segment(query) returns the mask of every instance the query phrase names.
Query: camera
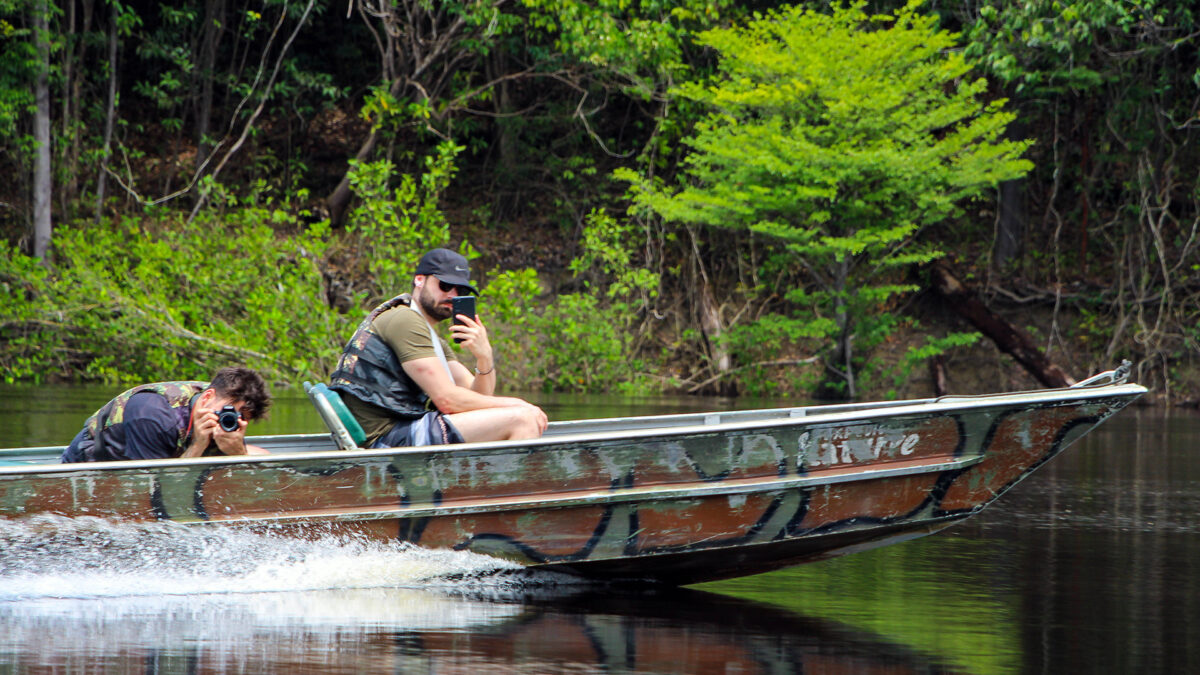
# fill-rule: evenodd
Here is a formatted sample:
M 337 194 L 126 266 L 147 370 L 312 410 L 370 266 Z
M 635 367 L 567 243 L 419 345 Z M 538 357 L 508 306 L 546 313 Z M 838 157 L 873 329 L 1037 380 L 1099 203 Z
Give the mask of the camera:
M 227 432 L 232 432 L 238 429 L 241 416 L 240 412 L 231 405 L 226 405 L 221 410 L 216 412 L 220 428 Z

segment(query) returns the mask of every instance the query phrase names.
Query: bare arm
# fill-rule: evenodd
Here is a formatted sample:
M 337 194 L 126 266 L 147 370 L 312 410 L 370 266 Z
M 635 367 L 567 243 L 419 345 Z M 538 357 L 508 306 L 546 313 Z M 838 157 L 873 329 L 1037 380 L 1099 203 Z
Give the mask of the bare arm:
M 473 375 L 462 365 L 455 362 L 450 363 L 456 382 L 460 385 L 487 396 L 493 395 L 497 381 L 496 377 L 494 354 L 489 342 L 487 330 L 480 318 L 463 315 L 458 315 L 458 319 L 464 323 L 451 326 L 451 331 L 454 337 L 459 340 L 462 346 L 472 353 L 476 361 L 477 374 Z
M 450 367 L 455 376 L 454 382 L 450 379 L 438 358 L 430 357 L 410 360 L 403 363 L 402 368 L 430 398 L 439 411 L 449 414 L 488 408 L 510 407 L 530 405 L 521 399 L 512 397 L 498 397 L 490 394 L 494 386 L 494 375 L 487 376 L 490 384 L 482 377 L 473 377 L 461 363 L 451 362 Z M 477 389 L 484 389 L 490 393 L 482 393 Z

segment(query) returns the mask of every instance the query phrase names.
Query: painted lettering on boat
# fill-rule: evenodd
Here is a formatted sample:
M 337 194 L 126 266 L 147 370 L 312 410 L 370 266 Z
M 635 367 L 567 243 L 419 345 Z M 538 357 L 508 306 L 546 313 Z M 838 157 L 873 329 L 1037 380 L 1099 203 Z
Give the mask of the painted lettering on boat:
M 912 430 L 892 430 L 877 426 L 831 427 L 811 429 L 800 434 L 798 442 L 798 462 L 801 467 L 816 467 L 852 464 L 890 458 L 895 459 L 911 456 L 921 441 L 921 434 Z

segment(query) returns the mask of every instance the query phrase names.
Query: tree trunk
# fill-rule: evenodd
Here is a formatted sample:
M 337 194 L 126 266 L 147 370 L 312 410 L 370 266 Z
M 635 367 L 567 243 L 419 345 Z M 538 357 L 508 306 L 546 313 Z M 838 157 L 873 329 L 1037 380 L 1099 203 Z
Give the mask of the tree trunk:
M 513 131 L 511 122 L 503 116 L 512 111 L 512 103 L 510 93 L 510 84 L 506 81 L 501 81 L 497 86 L 497 90 L 494 98 L 494 110 L 497 115 L 494 126 L 498 137 L 499 158 L 500 176 L 511 177 L 516 176 L 518 163 L 516 135 Z M 489 74 L 489 79 L 496 80 L 506 72 L 505 56 L 503 50 L 496 50 L 493 60 L 494 72 Z
M 1014 358 L 1032 375 L 1046 387 L 1057 388 L 1070 386 L 1076 381 L 1043 354 L 1026 333 L 994 313 L 943 264 L 935 263 L 930 267 L 931 287 L 955 311 L 991 339 L 1000 349 Z
M 60 115 L 62 132 L 59 141 L 61 150 L 59 154 L 60 164 L 59 174 L 62 178 L 57 195 L 60 205 L 60 213 L 68 214 L 81 191 L 80 185 L 83 173 L 80 169 L 80 159 L 82 154 L 86 127 L 82 114 L 86 91 L 89 39 L 94 13 L 95 0 L 81 0 L 79 14 L 76 13 L 75 2 L 68 2 L 68 38 L 63 54 L 64 67 L 63 80 L 63 92 Z
M 331 225 L 337 227 L 343 224 L 350 201 L 353 195 L 350 185 L 349 171 L 348 169 L 333 192 L 325 199 L 325 205 Z M 371 130 L 356 156 L 357 161 L 364 161 L 371 156 L 378 141 L 376 130 Z
M 935 396 L 939 397 L 945 395 L 947 391 L 945 360 L 943 355 L 939 354 L 930 359 L 929 366 L 932 388 Z
M 343 176 L 336 188 L 325 200 L 325 204 L 330 222 L 335 228 L 343 223 L 349 203 L 353 195 L 350 187 L 349 170 Z M 378 141 L 378 135 L 375 129 L 372 129 L 357 153 L 355 159 L 361 162 L 370 158 L 373 153 Z M 397 96 L 404 86 L 400 78 L 396 78 L 389 87 L 389 91 L 392 96 Z
M 707 346 L 712 369 L 715 374 L 725 374 L 731 369 L 731 358 L 729 352 L 721 343 L 721 337 L 723 329 L 718 305 L 706 278 L 701 275 L 700 280 L 700 301 L 697 310 L 699 314 L 699 321 Z M 723 390 L 718 393 L 731 394 L 735 392 Z
M 97 180 L 95 208 L 95 218 L 98 222 L 102 215 L 103 205 L 105 197 L 107 180 L 107 168 L 111 155 L 111 148 L 115 125 L 116 107 L 118 52 L 118 10 L 112 7 L 109 21 L 108 56 L 109 77 L 106 98 L 102 153 Z
M 837 288 L 838 296 L 836 303 L 836 320 L 839 328 L 837 348 L 835 361 L 841 369 L 846 387 L 844 396 L 849 400 L 855 400 L 857 396 L 856 377 L 853 364 L 853 324 L 846 297 L 849 292 L 848 281 L 851 262 L 849 256 L 844 256 L 838 266 Z
M 730 395 L 737 394 L 731 383 L 720 383 L 722 376 L 731 371 L 732 359 L 727 348 L 722 344 L 721 337 L 724 327 L 720 311 L 705 265 L 705 257 L 701 253 L 699 239 L 694 228 L 690 226 L 685 226 L 690 245 L 690 287 L 696 290 L 699 301 L 694 308 L 704 341 L 710 369 L 714 375 L 703 384 L 718 382 L 716 393 Z
M 225 24 L 225 0 L 207 0 L 205 4 L 204 30 L 199 55 L 200 94 L 196 114 L 196 139 L 197 149 L 195 161 L 196 168 L 202 167 L 212 149 L 208 139 L 211 124 L 214 93 L 213 83 L 215 76 L 215 69 L 218 50 Z
M 34 138 L 36 146 L 34 168 L 33 201 L 33 256 L 44 260 L 50 247 L 52 230 L 51 207 L 52 192 L 51 171 L 51 125 L 49 81 L 50 53 L 48 26 L 48 0 L 40 0 L 34 8 L 34 23 L 35 41 L 38 60 L 38 70 L 35 83 L 35 105 Z
M 61 57 L 62 86 L 60 96 L 60 142 L 67 151 L 60 155 L 60 167 L 64 169 L 57 196 L 60 200 L 59 211 L 65 213 L 70 196 L 77 190 L 77 183 L 78 129 L 74 129 L 73 118 L 78 113 L 72 108 L 77 108 L 80 101 L 78 87 L 74 85 L 77 79 L 74 74 L 75 46 L 77 42 L 81 45 L 86 41 L 77 39 L 76 20 L 76 2 L 67 2 L 62 22 L 65 35 L 63 51 Z M 72 139 L 73 131 L 76 138 Z
M 1026 182 L 1024 178 L 1000 182 L 997 203 L 997 223 L 993 248 L 993 265 L 995 270 L 999 271 L 1022 255 L 1025 236 L 1025 225 L 1027 218 L 1025 202 Z M 1005 134 L 1008 140 L 1017 141 L 1024 137 L 1024 130 L 1018 123 L 1009 124 Z
M 833 288 L 835 299 L 834 317 L 838 329 L 833 357 L 826 365 L 827 378 L 818 388 L 815 394 L 817 398 L 824 400 L 854 400 L 857 395 L 856 379 L 853 363 L 853 323 L 846 297 L 849 292 L 848 283 L 851 261 L 849 257 L 845 256 L 835 264 Z
M 1025 179 L 1003 181 L 999 186 L 997 227 L 993 249 L 993 258 L 995 270 L 1000 270 L 1020 256 L 1022 252 L 1024 239 L 1025 207 L 1024 193 L 1025 189 Z

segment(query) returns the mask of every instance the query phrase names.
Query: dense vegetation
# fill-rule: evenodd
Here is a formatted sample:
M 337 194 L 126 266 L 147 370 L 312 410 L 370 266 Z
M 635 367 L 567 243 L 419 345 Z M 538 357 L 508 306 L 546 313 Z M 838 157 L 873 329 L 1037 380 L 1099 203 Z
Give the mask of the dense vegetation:
M 1195 136 L 1200 88 L 1200 20 L 1188 5 L 1157 0 L 1037 0 L 1022 3 L 912 2 L 753 4 L 691 0 L 352 0 L 182 0 L 164 4 L 108 0 L 0 0 L 0 184 L 0 371 L 7 381 L 197 378 L 230 361 L 261 368 L 277 381 L 323 378 L 366 307 L 408 287 L 417 256 L 431 245 L 459 247 L 484 271 L 483 308 L 511 388 L 641 392 L 663 390 L 856 397 L 928 393 L 922 363 L 941 358 L 960 390 L 983 386 L 968 376 L 985 362 L 1020 371 L 927 290 L 926 265 L 940 260 L 1077 378 L 1131 359 L 1138 380 L 1179 401 L 1200 395 L 1200 157 Z

